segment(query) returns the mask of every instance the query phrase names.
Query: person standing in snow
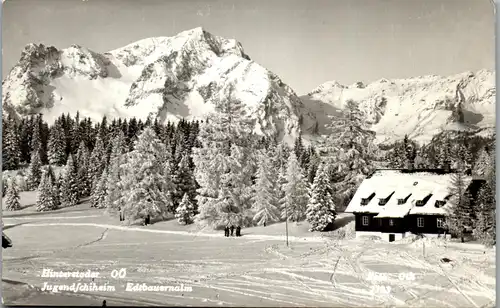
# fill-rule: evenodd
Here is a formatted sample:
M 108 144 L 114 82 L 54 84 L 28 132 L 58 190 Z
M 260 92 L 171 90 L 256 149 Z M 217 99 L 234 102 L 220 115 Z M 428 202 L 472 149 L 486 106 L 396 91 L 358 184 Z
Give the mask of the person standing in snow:
M 224 229 L 224 236 L 227 237 L 229 236 L 229 228 L 227 225 Z
M 233 236 L 234 230 L 235 228 L 233 224 L 230 229 L 231 233 L 231 236 Z
M 239 237 L 241 236 L 241 228 L 239 225 L 236 229 L 236 236 Z

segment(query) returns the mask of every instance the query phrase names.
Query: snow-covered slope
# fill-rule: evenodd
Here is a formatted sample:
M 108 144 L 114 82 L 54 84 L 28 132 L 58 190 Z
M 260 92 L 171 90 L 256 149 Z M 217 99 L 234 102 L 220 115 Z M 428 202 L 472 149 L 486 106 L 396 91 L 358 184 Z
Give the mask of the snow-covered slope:
M 245 104 L 256 123 L 255 130 L 267 133 L 279 133 L 291 140 L 298 134 L 301 114 L 303 123 L 312 124 L 314 116 L 309 114 L 296 94 L 274 74 L 251 60 L 244 52 L 239 42 L 213 35 L 199 28 L 182 32 L 173 37 L 158 37 L 141 40 L 121 48 L 102 54 L 97 53 L 77 45 L 60 50 L 42 45 L 29 44 L 23 52 L 21 59 L 2 83 L 2 100 L 5 113 L 20 115 L 42 113 L 49 123 L 62 113 L 77 113 L 99 120 L 103 115 L 110 117 L 138 117 L 144 119 L 150 115 L 157 116 L 162 120 L 202 118 L 213 108 L 213 100 L 222 95 L 229 95 Z
M 492 134 L 495 126 L 495 75 L 492 71 L 482 70 L 476 73 L 468 72 L 447 77 L 435 76 L 427 76 L 405 79 L 398 79 L 392 80 L 382 79 L 367 85 L 360 83 L 346 86 L 334 81 L 328 82 L 321 85 L 302 98 L 303 102 L 317 115 L 321 133 L 327 133 L 323 125 L 330 122 L 328 116 L 338 114 L 347 100 L 353 100 L 359 103 L 361 110 L 366 114 L 366 124 L 377 133 L 377 141 L 383 143 L 390 142 L 403 138 L 405 134 L 419 142 L 428 142 L 436 134 L 446 130 L 471 130 L 483 134 Z M 460 113 L 464 114 L 461 120 Z

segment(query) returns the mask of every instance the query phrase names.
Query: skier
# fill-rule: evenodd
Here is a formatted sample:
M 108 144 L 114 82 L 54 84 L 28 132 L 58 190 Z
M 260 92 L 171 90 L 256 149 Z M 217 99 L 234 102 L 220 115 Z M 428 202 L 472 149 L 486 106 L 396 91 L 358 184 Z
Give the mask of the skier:
M 239 237 L 241 236 L 241 228 L 239 225 L 236 229 L 236 236 Z
M 230 229 L 231 233 L 231 236 L 233 236 L 234 230 L 235 228 L 233 224 Z
M 227 237 L 229 236 L 229 228 L 227 225 L 224 230 L 224 234 L 226 238 Z

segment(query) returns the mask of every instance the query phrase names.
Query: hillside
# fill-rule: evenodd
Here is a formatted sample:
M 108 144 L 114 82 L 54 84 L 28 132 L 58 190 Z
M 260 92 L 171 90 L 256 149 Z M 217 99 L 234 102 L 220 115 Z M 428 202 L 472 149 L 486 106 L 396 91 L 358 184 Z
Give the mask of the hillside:
M 360 82 L 355 84 L 346 86 L 334 81 L 324 83 L 300 99 L 317 115 L 321 134 L 328 133 L 324 126 L 329 123 L 328 115 L 336 115 L 343 108 L 343 104 L 348 100 L 353 100 L 359 103 L 361 110 L 366 114 L 366 124 L 377 133 L 377 142 L 384 143 L 402 139 L 405 134 L 419 142 L 429 142 L 433 136 L 443 131 L 449 130 L 468 131 L 476 133 L 489 135 L 493 133 L 495 125 L 495 73 L 486 70 L 482 70 L 476 73 L 468 72 L 447 77 L 437 76 L 427 76 L 404 79 L 396 79 L 392 80 L 382 79 L 365 85 Z
M 121 48 L 100 54 L 76 44 L 66 49 L 31 44 L 25 47 L 19 62 L 11 71 L 2 84 L 3 91 L 2 100 L 5 112 L 18 116 L 42 112 L 49 123 L 62 113 L 75 114 L 78 110 L 82 116 L 100 120 L 104 114 L 110 118 L 135 116 L 144 120 L 150 115 L 157 116 L 163 121 L 169 120 L 203 118 L 212 108 L 219 97 L 229 95 L 244 102 L 255 123 L 255 131 L 270 134 L 278 133 L 292 140 L 299 133 L 299 115 L 305 115 L 303 122 L 313 124 L 313 116 L 307 112 L 295 92 L 276 75 L 253 61 L 245 54 L 240 42 L 212 35 L 199 27 L 171 37 L 158 37 L 141 40 Z
M 213 35 L 201 28 L 195 28 L 170 37 L 159 37 L 144 39 L 115 50 L 101 54 L 76 44 L 63 50 L 41 44 L 30 44 L 26 46 L 19 61 L 2 83 L 3 112 L 17 116 L 42 113 L 49 124 L 62 113 L 80 114 L 98 121 L 105 115 L 109 118 L 123 118 L 136 117 L 144 120 L 151 115 L 163 121 L 175 121 L 181 118 L 192 119 L 204 119 L 220 98 L 230 96 L 244 103 L 255 124 L 255 132 L 270 135 L 277 134 L 291 143 L 302 128 L 306 142 L 318 138 L 311 135 L 317 121 L 320 134 L 327 134 L 326 124 L 330 122 L 329 116 L 338 116 L 346 101 L 351 99 L 359 103 L 366 116 L 366 124 L 377 133 L 377 143 L 388 143 L 402 139 L 405 134 L 418 142 L 429 142 L 433 136 L 447 130 L 465 131 L 483 135 L 491 135 L 495 125 L 495 74 L 489 71 L 467 72 L 447 77 L 429 76 L 392 80 L 382 79 L 366 85 L 360 82 L 352 85 L 343 85 L 335 81 L 324 83 L 301 98 L 275 74 L 250 59 L 239 42 Z

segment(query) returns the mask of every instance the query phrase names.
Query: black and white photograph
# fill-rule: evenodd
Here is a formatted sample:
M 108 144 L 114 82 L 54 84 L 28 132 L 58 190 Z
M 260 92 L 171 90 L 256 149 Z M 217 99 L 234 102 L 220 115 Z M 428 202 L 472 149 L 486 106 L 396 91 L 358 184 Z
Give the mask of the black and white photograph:
M 400 307 L 487 308 L 496 306 L 495 39 L 495 3 L 486 0 L 3 0 L 1 13 L 2 57 L 2 305 L 66 306 L 329 307 Z

